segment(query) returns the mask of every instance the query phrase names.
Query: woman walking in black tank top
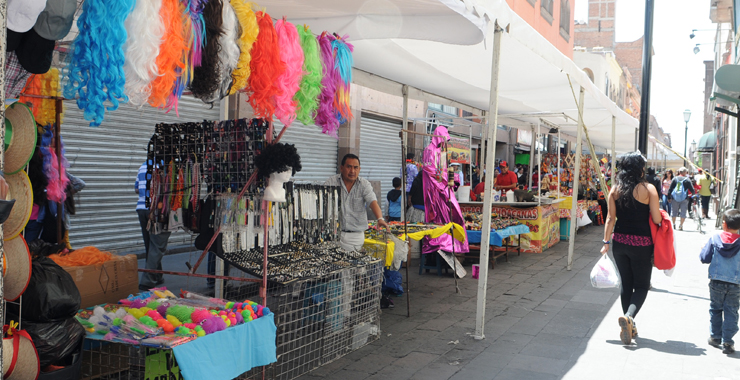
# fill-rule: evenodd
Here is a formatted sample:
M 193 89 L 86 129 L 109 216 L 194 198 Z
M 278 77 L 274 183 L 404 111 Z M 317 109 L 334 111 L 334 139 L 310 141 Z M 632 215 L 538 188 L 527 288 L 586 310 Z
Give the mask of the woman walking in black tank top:
M 633 337 L 638 336 L 634 320 L 646 298 L 649 289 L 652 270 L 653 246 L 649 218 L 658 225 L 662 221 L 658 192 L 654 186 L 645 180 L 645 159 L 638 151 L 625 155 L 619 164 L 616 184 L 609 193 L 608 206 L 608 214 L 605 226 L 602 254 L 606 254 L 611 244 L 613 248 L 613 256 L 621 278 L 621 303 L 624 316 L 619 317 L 618 321 L 621 328 L 620 338 L 624 344 L 630 344 Z

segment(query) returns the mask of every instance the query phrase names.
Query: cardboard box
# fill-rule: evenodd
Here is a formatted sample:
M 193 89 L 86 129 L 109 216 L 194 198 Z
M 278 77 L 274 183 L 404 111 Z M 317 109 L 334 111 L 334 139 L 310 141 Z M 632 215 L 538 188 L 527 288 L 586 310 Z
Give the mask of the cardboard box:
M 106 303 L 116 303 L 121 299 L 138 292 L 138 263 L 136 255 L 131 254 L 124 256 L 118 256 L 113 260 L 100 264 L 75 267 L 63 267 L 72 277 L 80 292 L 82 301 L 81 307 L 85 308 Z

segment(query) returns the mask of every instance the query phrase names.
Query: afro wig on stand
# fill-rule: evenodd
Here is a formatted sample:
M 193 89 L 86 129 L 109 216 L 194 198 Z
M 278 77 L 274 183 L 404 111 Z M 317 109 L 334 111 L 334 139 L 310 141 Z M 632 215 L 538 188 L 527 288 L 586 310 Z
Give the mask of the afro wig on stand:
M 281 173 L 288 170 L 292 170 L 292 175 L 301 170 L 302 168 L 300 157 L 294 144 L 275 143 L 267 146 L 262 150 L 261 154 L 255 157 L 255 164 L 261 176 L 267 177 L 274 173 Z

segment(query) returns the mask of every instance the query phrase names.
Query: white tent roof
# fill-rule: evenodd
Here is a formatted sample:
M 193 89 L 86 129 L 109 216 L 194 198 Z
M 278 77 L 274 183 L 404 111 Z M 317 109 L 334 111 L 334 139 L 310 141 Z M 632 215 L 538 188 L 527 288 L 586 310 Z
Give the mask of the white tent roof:
M 326 30 L 349 35 L 354 47 L 354 67 L 370 73 L 445 98 L 484 110 L 488 110 L 492 54 L 493 28 L 491 22 L 495 21 L 507 30 L 502 39 L 499 103 L 500 124 L 529 128 L 530 123 L 537 123 L 538 117 L 506 119 L 504 115 L 543 112 L 568 114 L 569 119 L 550 117 L 545 119 L 561 127 L 563 133 L 576 136 L 577 107 L 568 80 L 569 73 L 576 95 L 581 85 L 586 91 L 584 120 L 594 145 L 611 148 L 612 114 L 616 117 L 616 147 L 619 152 L 634 151 L 635 132 L 639 123 L 604 95 L 573 62 L 509 8 L 505 0 L 311 0 L 267 0 L 261 3 L 273 17 L 286 16 L 291 22 L 310 25 L 315 32 Z

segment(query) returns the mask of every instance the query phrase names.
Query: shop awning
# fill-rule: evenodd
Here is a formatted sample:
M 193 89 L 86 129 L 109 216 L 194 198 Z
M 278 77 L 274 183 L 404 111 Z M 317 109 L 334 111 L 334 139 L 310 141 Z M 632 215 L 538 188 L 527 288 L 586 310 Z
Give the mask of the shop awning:
M 697 150 L 706 152 L 709 151 L 714 151 L 716 146 L 716 135 L 714 131 L 710 131 L 702 135 L 697 146 Z

